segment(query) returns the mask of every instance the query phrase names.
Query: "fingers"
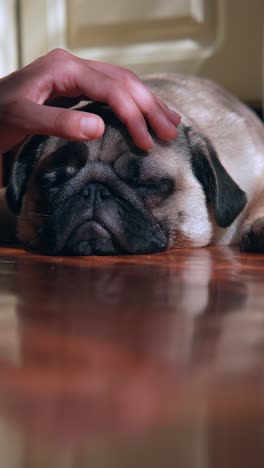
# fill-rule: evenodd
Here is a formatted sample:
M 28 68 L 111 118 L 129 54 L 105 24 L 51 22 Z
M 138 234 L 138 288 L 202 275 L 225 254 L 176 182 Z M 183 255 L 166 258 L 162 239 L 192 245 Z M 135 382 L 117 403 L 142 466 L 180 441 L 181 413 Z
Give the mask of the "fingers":
M 178 126 L 181 122 L 181 116 L 166 105 L 159 96 L 155 96 L 155 98 L 158 103 L 162 108 L 166 114 L 168 114 L 169 117 L 172 123 L 176 126 Z
M 118 87 L 114 88 L 112 93 L 108 100 L 108 103 L 114 112 L 117 116 L 126 126 L 133 140 L 136 145 L 144 150 L 150 150 L 153 146 L 153 141 L 149 133 L 147 125 L 144 116 L 135 102 L 130 96 Z
M 177 130 L 173 121 L 179 123 L 179 117 L 176 118 L 174 113 L 165 106 L 162 107 L 152 94 L 139 80 L 136 84 L 130 85 L 130 90 L 126 82 L 122 83 L 115 78 L 114 79 L 101 71 L 91 68 L 89 74 L 89 80 L 87 80 L 87 73 L 85 64 L 82 64 L 83 70 L 75 76 L 75 81 L 76 92 L 84 94 L 94 100 L 107 103 L 112 109 L 119 119 L 126 125 L 131 136 L 136 145 L 145 150 L 150 149 L 153 145 L 152 139 L 149 133 L 146 121 L 149 123 L 158 137 L 169 140 L 177 137 Z M 170 116 L 173 113 L 173 118 Z
M 169 139 L 175 138 L 177 132 L 174 127 L 180 125 L 181 118 L 178 114 L 167 106 L 159 97 L 154 95 L 141 81 L 134 73 L 126 69 L 103 63 L 90 61 L 89 65 L 95 69 L 108 74 L 114 78 L 118 82 L 120 87 L 125 90 L 135 102 L 142 113 L 155 132 L 160 138 Z
M 130 134 L 136 145 L 145 150 L 150 149 L 153 145 L 152 140 L 149 134 L 146 122 L 144 116 L 136 103 L 127 91 L 117 83 L 114 79 L 103 73 L 93 69 L 89 70 L 89 79 L 87 79 L 87 70 L 85 66 L 81 65 L 81 70 L 76 71 L 74 76 L 76 93 L 85 95 L 93 100 L 105 103 L 109 105 L 117 116 L 127 127 Z
M 138 86 L 138 91 L 134 95 L 134 99 L 138 106 L 140 107 L 141 111 L 151 126 L 158 137 L 162 139 L 169 140 L 176 138 L 178 134 L 175 124 L 171 122 L 170 116 L 166 108 L 160 105 L 160 103 L 150 95 L 145 90 Z
M 55 94 L 63 94 L 67 96 L 75 96 L 83 93 L 87 98 L 107 103 L 112 109 L 117 116 L 127 127 L 130 134 L 136 145 L 145 150 L 150 149 L 153 145 L 153 143 L 147 127 L 146 121 L 152 128 L 159 138 L 169 140 L 175 138 L 178 133 L 176 127 L 180 122 L 180 117 L 163 103 L 161 99 L 155 97 L 151 91 L 147 89 L 136 75 L 132 72 L 123 68 L 104 63 L 80 59 L 67 53 L 66 55 L 70 61 L 70 66 L 63 68 L 65 83 L 57 82 L 58 76 L 58 72 L 55 65 L 54 72 Z M 57 55 L 56 62 L 61 69 L 60 59 L 65 59 L 65 54 L 55 51 Z M 54 60 L 51 52 L 50 57 Z
M 41 105 L 32 102 L 26 99 L 20 99 L 15 105 L 9 106 L 8 115 L 6 115 L 8 123 L 14 127 L 24 131 L 27 134 L 44 134 L 56 136 L 71 140 L 91 140 L 99 138 L 104 133 L 104 125 L 103 121 L 99 116 L 76 110 L 71 110 Z
M 112 90 L 112 92 L 108 99 L 108 103 L 118 117 L 127 127 L 136 145 L 146 150 L 151 148 L 154 145 L 150 136 L 146 122 L 151 126 L 157 136 L 162 139 L 168 140 L 176 138 L 178 134 L 176 127 L 168 117 L 168 113 L 156 100 L 148 90 L 144 87 L 139 86 L 137 90 L 133 92 L 128 92 L 119 86 L 115 86 Z M 179 119 L 177 119 L 178 124 Z
M 5 127 L 9 129 L 9 134 L 4 137 L 9 141 L 11 137 L 15 139 L 14 129 L 19 138 L 23 135 L 38 133 L 59 136 L 67 139 L 76 140 L 95 139 L 100 137 L 104 131 L 104 123 L 100 117 L 79 111 L 47 106 L 43 103 L 51 103 L 56 106 L 56 100 L 52 102 L 52 98 L 65 97 L 78 100 L 82 94 L 89 99 L 108 104 L 120 120 L 126 125 L 131 136 L 137 146 L 145 150 L 149 149 L 154 146 L 147 126 L 150 125 L 159 138 L 169 140 L 177 136 L 177 126 L 180 121 L 180 117 L 146 87 L 135 74 L 123 68 L 108 64 L 81 59 L 63 50 L 55 50 L 38 59 L 2 82 L 2 107 L 6 105 L 5 118 Z

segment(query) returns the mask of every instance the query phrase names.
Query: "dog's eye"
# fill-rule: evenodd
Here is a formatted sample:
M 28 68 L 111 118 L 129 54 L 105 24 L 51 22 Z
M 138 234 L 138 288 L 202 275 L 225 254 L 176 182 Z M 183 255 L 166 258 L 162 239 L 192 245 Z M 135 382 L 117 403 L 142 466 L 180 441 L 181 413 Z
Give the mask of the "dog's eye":
M 77 170 L 73 167 L 68 166 L 70 167 L 60 167 L 52 170 L 45 173 L 41 176 L 41 186 L 44 188 L 49 188 L 58 187 L 62 184 L 65 183 L 76 174 Z
M 155 195 L 164 197 L 168 196 L 173 192 L 174 188 L 174 182 L 172 179 L 168 178 L 153 178 L 155 179 L 151 179 L 144 182 L 139 185 L 139 190 L 144 191 L 147 195 L 147 193 Z
M 137 192 L 141 197 L 144 203 L 151 208 L 160 205 L 167 197 L 173 193 L 175 184 L 174 185 L 174 181 L 168 178 L 157 178 L 148 180 L 143 183 L 141 183 L 135 188 Z

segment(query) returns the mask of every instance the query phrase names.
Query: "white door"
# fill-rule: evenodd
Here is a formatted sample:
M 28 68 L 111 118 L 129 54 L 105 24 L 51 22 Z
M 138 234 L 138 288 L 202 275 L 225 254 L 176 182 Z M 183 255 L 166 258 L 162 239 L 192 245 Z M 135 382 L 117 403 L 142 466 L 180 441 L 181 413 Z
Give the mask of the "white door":
M 19 63 L 18 58 L 17 35 L 17 4 L 16 0 L 0 0 L 0 77 L 9 73 L 18 67 Z
M 216 20 L 216 0 L 80 0 L 21 0 L 22 36 L 22 56 L 23 64 L 27 63 L 39 55 L 55 47 L 63 47 L 83 57 L 106 61 L 131 68 L 137 72 L 148 72 L 154 70 L 175 70 L 196 71 L 198 63 L 209 54 L 215 41 L 217 33 Z
M 260 103 L 261 97 L 264 4 L 264 0 L 183 0 L 0 0 L 0 75 L 5 74 L 19 66 L 27 63 L 50 50 L 57 47 L 62 47 L 82 57 L 106 61 L 126 66 L 139 73 L 155 71 L 179 71 L 197 73 L 215 80 L 245 100 Z

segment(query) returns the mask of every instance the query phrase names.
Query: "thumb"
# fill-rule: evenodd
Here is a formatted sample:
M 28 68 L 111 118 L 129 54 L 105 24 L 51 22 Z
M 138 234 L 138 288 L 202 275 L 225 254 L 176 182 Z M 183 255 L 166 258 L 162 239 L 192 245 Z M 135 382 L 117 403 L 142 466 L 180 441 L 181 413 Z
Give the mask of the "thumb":
M 97 115 L 77 110 L 64 109 L 55 107 L 51 107 L 35 103 L 26 99 L 16 101 L 16 104 L 13 108 L 13 112 L 9 112 L 9 119 L 13 117 L 13 122 L 9 122 L 17 128 L 28 134 L 43 134 L 56 136 L 71 140 L 91 140 L 99 138 L 104 132 L 105 127 L 102 119 Z

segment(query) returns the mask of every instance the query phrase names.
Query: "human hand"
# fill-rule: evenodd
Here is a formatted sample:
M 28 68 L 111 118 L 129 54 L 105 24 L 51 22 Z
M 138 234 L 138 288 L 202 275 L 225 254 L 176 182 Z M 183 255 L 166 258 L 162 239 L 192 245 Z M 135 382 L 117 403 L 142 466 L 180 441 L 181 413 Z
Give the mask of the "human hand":
M 152 148 L 152 140 L 147 127 L 147 122 L 161 139 L 169 140 L 177 137 L 177 126 L 180 122 L 180 117 L 144 86 L 136 75 L 129 70 L 105 63 L 81 59 L 61 49 L 56 49 L 23 68 L 5 77 L 0 80 L 0 153 L 8 150 L 21 141 L 28 135 L 37 134 L 44 134 L 57 136 L 72 140 L 90 140 L 99 138 L 104 133 L 104 124 L 102 119 L 98 116 L 77 110 L 72 110 L 42 105 L 59 96 L 70 97 L 85 96 L 92 100 L 107 103 L 122 122 L 126 125 L 131 136 L 137 146 L 146 150 Z

